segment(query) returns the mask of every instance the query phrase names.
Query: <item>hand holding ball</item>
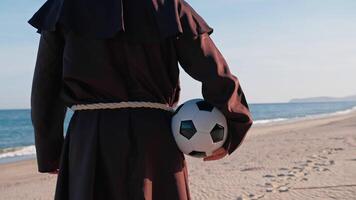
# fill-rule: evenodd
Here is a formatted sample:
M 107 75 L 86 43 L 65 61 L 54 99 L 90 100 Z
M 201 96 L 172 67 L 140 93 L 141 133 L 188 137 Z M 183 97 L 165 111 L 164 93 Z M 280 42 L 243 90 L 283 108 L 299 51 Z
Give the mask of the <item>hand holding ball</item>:
M 227 138 L 227 123 L 225 117 L 220 110 L 202 99 L 193 99 L 184 103 L 177 108 L 172 118 L 171 124 L 174 137 L 178 147 L 184 154 L 196 157 L 204 157 L 211 156 L 216 151 L 220 152 L 223 145 Z

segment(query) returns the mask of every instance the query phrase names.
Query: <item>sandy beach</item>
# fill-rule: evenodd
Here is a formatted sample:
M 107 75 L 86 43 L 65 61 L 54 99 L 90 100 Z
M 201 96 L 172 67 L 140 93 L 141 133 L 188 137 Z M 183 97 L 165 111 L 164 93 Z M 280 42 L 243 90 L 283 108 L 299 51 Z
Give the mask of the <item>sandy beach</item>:
M 296 121 L 254 126 L 241 146 L 235 153 L 221 160 L 204 162 L 200 160 L 188 157 L 190 189 L 193 200 L 215 200 L 220 199 L 225 200 L 252 199 L 295 200 L 318 199 L 322 200 L 335 199 L 345 199 L 349 200 L 356 199 L 356 112 L 351 113 L 315 119 L 306 119 Z M 53 199 L 56 175 L 37 173 L 36 161 L 34 159 L 3 164 L 0 165 L 0 199 L 8 200 L 17 199 Z

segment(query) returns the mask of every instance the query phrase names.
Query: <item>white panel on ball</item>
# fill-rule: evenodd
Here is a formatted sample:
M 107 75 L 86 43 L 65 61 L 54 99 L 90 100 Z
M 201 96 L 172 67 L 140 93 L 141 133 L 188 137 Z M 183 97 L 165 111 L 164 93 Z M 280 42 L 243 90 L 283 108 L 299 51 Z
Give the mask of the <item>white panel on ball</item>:
M 190 141 L 193 147 L 193 150 L 197 151 L 204 152 L 209 156 L 215 149 L 217 149 L 216 145 L 214 145 L 212 140 L 211 139 L 209 132 L 198 132 L 198 134 L 195 134 L 193 138 Z

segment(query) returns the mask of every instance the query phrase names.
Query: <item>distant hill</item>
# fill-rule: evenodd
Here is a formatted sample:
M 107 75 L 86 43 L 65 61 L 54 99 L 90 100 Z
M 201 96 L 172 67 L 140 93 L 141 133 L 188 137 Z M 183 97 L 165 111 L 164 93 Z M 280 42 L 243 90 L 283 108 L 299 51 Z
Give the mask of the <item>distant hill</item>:
M 298 98 L 292 99 L 288 102 L 293 103 L 310 102 L 332 102 L 349 101 L 356 101 L 356 95 L 351 95 L 353 96 L 339 97 L 320 97 L 302 98 Z

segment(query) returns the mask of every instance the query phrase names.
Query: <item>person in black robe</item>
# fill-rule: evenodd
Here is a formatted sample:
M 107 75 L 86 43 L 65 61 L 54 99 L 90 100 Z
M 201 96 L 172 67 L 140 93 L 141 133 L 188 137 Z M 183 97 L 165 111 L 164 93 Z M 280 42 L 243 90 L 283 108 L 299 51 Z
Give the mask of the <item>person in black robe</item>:
M 119 200 L 175 200 L 190 200 L 187 167 L 184 155 L 179 150 L 172 136 L 170 122 L 174 113 L 163 110 L 143 107 L 137 108 L 75 110 L 68 126 L 67 134 L 63 135 L 63 123 L 67 109 L 79 104 L 107 103 L 137 101 L 157 102 L 175 108 L 178 103 L 180 91 L 178 62 L 191 77 L 202 83 L 202 94 L 205 100 L 221 110 L 227 119 L 228 129 L 228 138 L 219 152 L 205 160 L 215 160 L 232 153 L 238 148 L 252 124 L 252 119 L 246 99 L 237 77 L 232 74 L 224 58 L 210 37 L 213 30 L 194 10 L 188 3 L 182 0 L 48 0 L 33 16 L 28 22 L 41 34 L 32 85 L 31 98 L 31 117 L 34 128 L 38 171 L 42 173 L 58 173 L 54 200 L 94 200 L 98 199 Z

